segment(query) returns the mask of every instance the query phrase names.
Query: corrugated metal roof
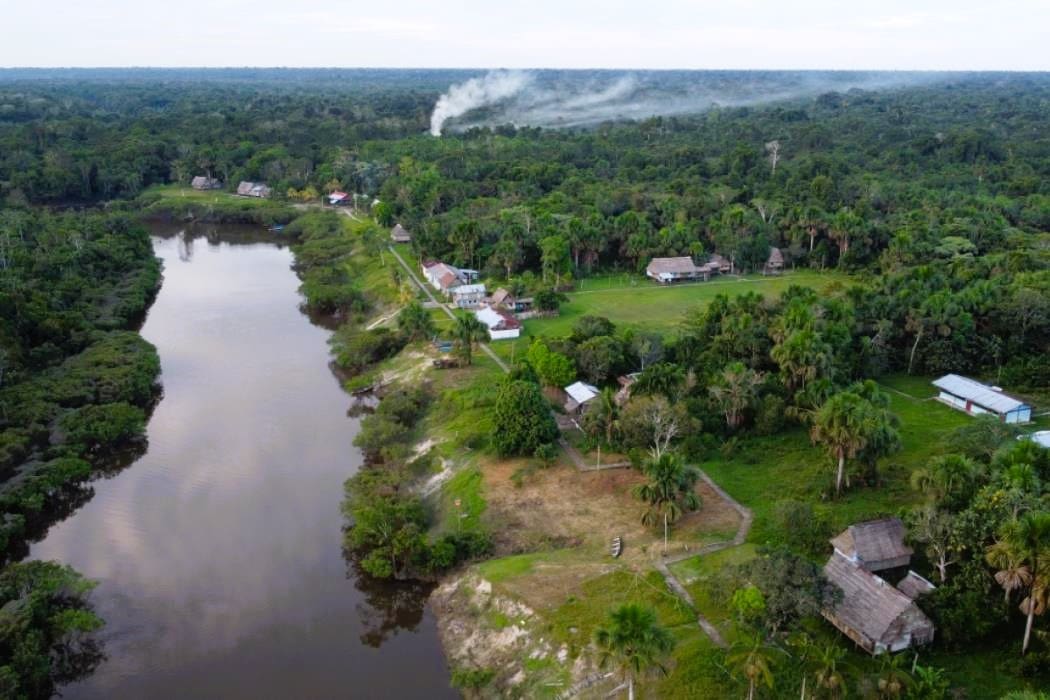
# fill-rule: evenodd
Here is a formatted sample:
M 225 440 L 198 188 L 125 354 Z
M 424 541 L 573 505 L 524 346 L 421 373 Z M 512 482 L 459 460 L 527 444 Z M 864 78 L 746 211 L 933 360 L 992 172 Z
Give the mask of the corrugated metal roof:
M 1006 413 L 1028 405 L 991 387 L 971 379 L 954 374 L 949 374 L 931 382 L 934 386 L 956 396 L 972 402 L 984 408 L 1000 414 Z
M 590 400 L 597 396 L 599 392 L 597 388 L 591 385 L 578 381 L 565 388 L 566 393 L 575 401 L 580 404 Z
M 485 284 L 466 284 L 458 286 L 453 290 L 453 294 L 457 295 L 468 294 L 474 294 L 476 293 L 485 294 L 486 290 Z

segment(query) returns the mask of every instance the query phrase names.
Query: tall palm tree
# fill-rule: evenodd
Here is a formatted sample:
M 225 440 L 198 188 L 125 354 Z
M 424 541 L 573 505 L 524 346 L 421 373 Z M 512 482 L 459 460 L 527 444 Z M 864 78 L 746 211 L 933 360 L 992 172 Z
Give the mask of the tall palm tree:
M 699 470 L 684 464 L 676 454 L 664 452 L 649 459 L 643 467 L 643 471 L 648 478 L 648 482 L 640 485 L 635 489 L 636 495 L 648 505 L 642 516 L 642 523 L 648 527 L 662 520 L 664 533 L 664 550 L 666 551 L 668 540 L 669 526 L 678 520 L 684 512 L 698 510 L 701 505 L 701 500 L 695 489 L 695 485 L 699 478 Z
M 603 436 L 607 445 L 612 445 L 615 433 L 619 425 L 620 408 L 616 400 L 616 394 L 611 388 L 605 387 L 599 394 L 584 415 L 582 420 L 584 427 L 592 437 L 598 435 Z
M 817 669 L 815 673 L 816 686 L 826 693 L 828 697 L 835 698 L 843 697 L 846 692 L 846 680 L 841 665 L 847 650 L 835 643 L 830 643 L 820 649 L 817 659 Z
M 673 650 L 675 643 L 674 636 L 658 623 L 654 610 L 635 604 L 625 604 L 610 612 L 607 625 L 596 630 L 595 643 L 600 652 L 599 663 L 603 668 L 612 661 L 623 675 L 628 691 L 628 700 L 634 700 L 634 680 L 655 669 L 666 674 L 666 669 L 660 661 Z
M 717 383 L 710 386 L 708 391 L 721 408 L 726 418 L 727 425 L 731 430 L 739 427 L 744 418 L 744 411 L 755 402 L 758 394 L 758 388 L 762 381 L 762 375 L 739 362 L 729 364 L 723 369 L 718 378 Z
M 807 328 L 790 332 L 784 339 L 773 347 L 770 354 L 785 376 L 785 382 L 790 391 L 794 392 L 805 389 L 807 383 L 828 372 L 830 368 L 831 358 L 831 348 L 815 330 Z
M 837 461 L 836 494 L 841 493 L 846 460 L 855 457 L 867 444 L 866 436 L 867 424 L 871 418 L 870 404 L 855 393 L 847 391 L 832 395 L 816 413 L 811 431 L 811 437 L 814 442 L 822 444 Z
M 1045 612 L 1050 585 L 1050 527 L 1050 512 L 1027 513 L 1011 530 L 1009 537 L 1027 562 L 1031 572 L 1031 582 L 1028 587 L 1028 596 L 1021 602 L 1021 609 L 1026 615 L 1025 632 L 1022 647 L 1022 654 L 1026 653 L 1029 645 L 1035 615 L 1040 615 Z
M 489 338 L 488 327 L 472 314 L 466 313 L 457 316 L 455 325 L 453 329 L 453 335 L 459 347 L 461 353 L 467 365 L 472 365 L 472 352 L 474 343 L 480 343 Z
M 748 682 L 748 689 L 747 700 L 754 700 L 759 681 L 772 690 L 774 683 L 774 676 L 772 670 L 772 663 L 771 650 L 760 635 L 755 636 L 737 643 L 727 656 L 727 662 L 738 669 Z
M 1032 574 L 1022 555 L 1009 540 L 1001 539 L 986 548 L 985 558 L 988 564 L 997 570 L 994 576 L 995 580 L 1004 589 L 1004 601 L 1008 605 L 1013 591 L 1022 590 L 1031 584 Z

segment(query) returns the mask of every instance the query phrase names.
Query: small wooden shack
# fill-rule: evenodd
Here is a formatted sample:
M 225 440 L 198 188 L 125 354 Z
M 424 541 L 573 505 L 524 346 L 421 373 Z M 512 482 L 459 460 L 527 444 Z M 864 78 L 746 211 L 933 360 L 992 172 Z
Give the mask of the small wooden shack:
M 842 591 L 841 599 L 822 610 L 822 615 L 838 629 L 865 650 L 874 655 L 899 651 L 915 645 L 927 644 L 933 640 L 935 631 L 934 625 L 909 596 L 899 590 L 883 579 L 835 552 L 824 567 L 824 573 L 828 580 Z
M 771 247 L 767 260 L 763 268 L 763 275 L 770 275 L 779 274 L 783 271 L 784 265 L 784 258 L 782 250 L 775 247 Z
M 392 228 L 390 235 L 391 241 L 394 243 L 410 243 L 412 239 L 411 234 L 399 223 Z
M 849 561 L 871 572 L 905 566 L 909 564 L 913 549 L 904 543 L 905 528 L 900 518 L 885 518 L 858 523 L 850 526 L 830 541 L 835 551 Z
M 191 179 L 191 187 L 196 190 L 214 190 L 222 188 L 223 184 L 219 179 L 208 176 L 197 176 Z
M 238 186 L 237 191 L 238 195 L 243 196 L 261 198 L 268 198 L 271 193 L 271 188 L 264 183 L 259 182 L 241 181 Z

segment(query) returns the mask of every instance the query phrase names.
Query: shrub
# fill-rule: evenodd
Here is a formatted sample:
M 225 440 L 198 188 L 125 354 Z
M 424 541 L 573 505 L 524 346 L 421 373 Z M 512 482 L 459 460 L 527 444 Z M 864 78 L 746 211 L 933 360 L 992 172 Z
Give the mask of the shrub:
M 553 442 L 558 436 L 558 428 L 538 385 L 528 382 L 517 380 L 504 383 L 498 391 L 494 413 L 494 431 L 493 440 L 498 453 L 502 456 L 534 454 L 537 448 L 544 444 Z

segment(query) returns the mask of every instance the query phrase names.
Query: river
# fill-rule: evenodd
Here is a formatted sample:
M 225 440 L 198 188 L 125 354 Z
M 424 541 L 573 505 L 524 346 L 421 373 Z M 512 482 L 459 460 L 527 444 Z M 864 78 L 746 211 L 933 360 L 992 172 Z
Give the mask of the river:
M 90 678 L 61 689 L 66 698 L 433 698 L 454 697 L 424 586 L 379 584 L 357 577 L 342 556 L 340 505 L 343 481 L 361 465 L 360 453 L 352 445 L 358 422 L 346 414 L 351 400 L 328 369 L 328 331 L 312 323 L 298 308 L 301 299 L 289 249 L 238 227 L 210 227 L 181 232 L 178 227 L 154 225 L 154 249 L 164 263 L 164 283 L 141 331 L 160 353 L 164 392 L 148 424 L 148 450 L 135 463 L 94 484 L 94 497 L 30 548 L 30 557 L 65 562 L 99 583 L 91 599 L 107 624 L 102 633 L 107 658 Z

